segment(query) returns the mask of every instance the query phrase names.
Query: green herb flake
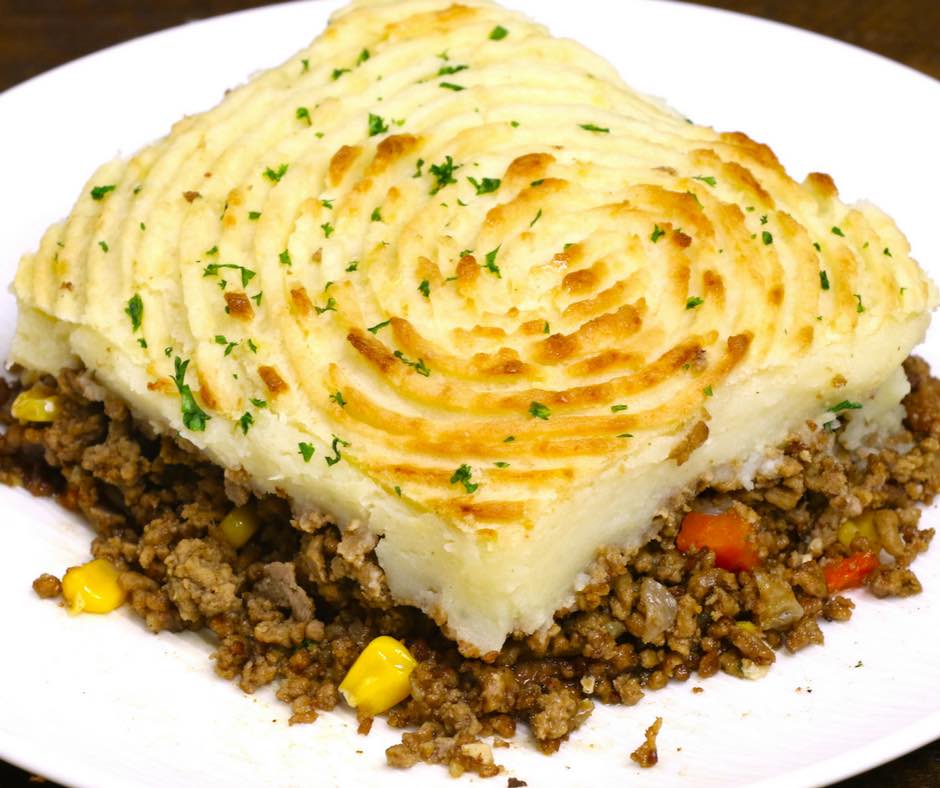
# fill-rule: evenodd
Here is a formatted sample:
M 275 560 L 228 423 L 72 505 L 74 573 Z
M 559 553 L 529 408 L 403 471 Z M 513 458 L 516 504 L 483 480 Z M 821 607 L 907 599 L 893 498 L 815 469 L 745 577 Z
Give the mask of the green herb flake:
M 256 294 L 249 297 L 254 301 L 256 305 L 260 307 L 262 301 L 263 295 L 263 291 L 261 291 Z
M 425 159 L 419 159 L 416 163 L 416 170 L 412 177 L 415 178 L 419 178 L 423 176 L 423 167 L 425 163 Z
M 516 437 L 511 435 L 506 437 L 503 441 L 503 443 L 510 443 L 515 442 L 516 438 L 514 438 Z
M 305 59 L 301 59 L 302 67 L 302 73 L 305 73 L 309 71 L 309 59 L 303 58 Z
M 771 233 L 767 231 L 762 231 L 762 240 L 764 245 L 771 245 L 773 242 L 773 237 Z
M 358 259 L 350 262 L 347 266 L 345 270 L 347 272 L 356 272 L 358 269 L 359 263 Z
M 366 330 L 374 335 L 377 335 L 379 331 L 386 327 L 390 325 L 391 321 L 390 320 L 386 320 L 375 325 L 366 329 Z
M 473 493 L 478 489 L 479 485 L 471 482 L 472 470 L 469 465 L 463 464 L 453 473 L 450 479 L 450 484 L 454 485 L 459 483 L 463 485 L 467 493 Z
M 503 469 L 510 467 L 510 463 L 503 461 L 498 461 L 493 463 L 494 466 L 498 468 Z
M 256 398 L 251 398 L 250 401 L 254 406 L 260 409 L 264 409 L 267 408 L 268 404 L 265 400 Z
M 250 337 L 247 341 L 248 349 L 253 353 L 257 353 L 258 347 L 254 341 Z
M 359 55 L 357 59 L 356 64 L 358 66 L 362 65 L 370 59 L 371 55 L 370 51 L 366 48 L 364 48 Z
M 324 234 L 325 238 L 329 238 L 334 234 L 335 229 L 331 223 L 328 222 L 321 225 L 321 228 Z
M 369 115 L 368 124 L 369 136 L 376 136 L 385 133 L 389 131 L 389 127 L 382 117 L 371 113 Z
M 455 74 L 468 69 L 469 65 L 449 65 L 443 66 L 438 70 L 437 76 L 446 76 Z
M 509 35 L 509 31 L 505 27 L 498 25 L 489 33 L 489 39 L 495 41 L 500 41 L 504 39 Z
M 400 486 L 396 485 L 395 485 L 393 489 L 397 496 L 400 497 L 402 496 L 402 491 Z
M 345 73 L 350 73 L 351 69 L 345 68 L 337 68 L 333 70 L 331 77 L 333 81 L 338 81 Z
M 579 124 L 579 127 L 584 130 L 589 132 L 603 134 L 610 134 L 610 129 L 605 127 L 601 127 L 594 124 Z
M 168 346 L 164 348 L 164 354 L 168 359 L 172 354 L 172 346 Z
M 329 399 L 340 407 L 345 407 L 347 403 L 346 402 L 341 391 L 337 391 L 330 395 Z
M 540 208 L 535 217 L 532 221 L 529 226 L 531 228 L 542 218 L 543 212 Z
M 456 92 L 460 92 L 466 90 L 465 86 L 464 86 L 449 82 L 441 82 L 438 87 Z
M 713 387 L 710 385 L 703 389 L 703 393 L 704 393 L 706 397 L 713 397 L 714 394 Z
M 544 179 L 541 179 L 535 180 L 531 182 L 530 187 L 535 188 L 539 187 L 540 186 L 544 183 L 546 179 L 542 178 Z
M 624 411 L 628 409 L 628 406 L 623 404 L 619 404 L 611 406 L 611 412 L 616 413 Z
M 340 451 L 340 446 L 349 448 L 350 444 L 333 434 L 332 446 L 333 456 L 329 456 L 324 458 L 328 466 L 333 466 L 340 462 L 342 455 Z
M 372 222 L 382 222 L 383 220 L 380 207 L 376 207 L 373 211 L 370 218 Z
M 627 439 L 632 438 L 635 436 L 633 434 L 629 433 L 621 433 L 623 434 L 619 434 L 615 437 L 622 439 Z
M 467 180 L 473 185 L 478 196 L 495 192 L 501 187 L 501 180 L 492 178 L 484 178 L 480 181 L 470 176 Z
M 550 323 L 546 320 L 543 325 L 543 334 L 547 334 L 546 335 L 550 334 L 551 329 L 550 328 Z
M 320 205 L 328 210 L 333 210 L 333 206 L 334 200 L 330 199 L 320 199 Z
M 91 189 L 90 194 L 93 200 L 98 201 L 102 200 L 108 193 L 113 192 L 116 188 L 116 186 L 112 184 L 108 184 L 110 185 L 96 186 Z
M 767 224 L 769 219 L 767 214 L 765 214 L 760 217 L 760 223 L 761 225 L 765 225 Z
M 693 179 L 703 182 L 712 187 L 715 187 L 717 184 L 717 179 L 713 176 L 693 176 Z
M 428 280 L 423 280 L 419 285 L 417 289 L 425 298 L 429 298 L 430 294 L 430 284 Z
M 818 242 L 814 242 L 813 245 L 817 252 L 821 252 L 822 251 L 822 247 L 821 246 Z
M 298 453 L 302 456 L 305 463 L 309 463 L 311 460 L 315 452 L 314 446 L 309 443 L 302 442 L 298 444 Z
M 691 310 L 695 309 L 700 306 L 704 303 L 704 299 L 697 296 L 688 298 L 686 304 L 686 310 Z
M 109 245 L 104 241 L 99 241 L 98 244 L 104 253 L 108 253 L 109 251 Z
M 148 345 L 146 339 L 140 338 L 138 338 L 137 342 L 140 347 L 144 349 L 147 349 Z
M 419 374 L 425 377 L 430 377 L 430 370 L 426 365 L 423 359 L 419 358 L 416 362 L 408 360 L 400 350 L 394 352 L 394 356 L 407 366 L 411 367 Z
M 845 237 L 845 235 L 841 228 L 837 226 L 833 226 L 831 229 L 831 233 L 837 236 L 841 237 Z
M 143 221 L 139 223 L 139 228 L 141 232 L 145 232 L 146 230 L 146 225 Z
M 286 249 L 279 254 L 279 260 L 282 265 L 292 266 L 292 262 L 290 252 Z
M 246 411 L 242 415 L 238 420 L 238 423 L 242 430 L 243 434 L 247 435 L 249 429 L 254 423 L 254 419 L 251 413 Z
M 281 163 L 276 170 L 269 167 L 264 171 L 263 176 L 272 182 L 275 183 L 279 182 L 287 172 L 289 168 L 289 164 Z
M 205 256 L 217 256 L 219 252 L 218 246 L 214 245 L 213 247 L 205 252 Z
M 314 307 L 317 315 L 321 315 L 325 313 L 330 311 L 335 312 L 337 304 L 334 297 L 330 296 L 327 300 L 325 307 Z
M 855 293 L 857 294 L 852 294 L 857 301 L 856 312 L 859 314 L 863 313 L 867 310 L 863 304 L 862 295 Z
M 142 299 L 140 295 L 135 293 L 128 302 L 125 312 L 130 318 L 132 326 L 132 331 L 136 333 L 141 328 L 144 308 Z
M 251 211 L 247 214 L 250 221 L 256 221 L 261 218 L 262 213 L 257 211 Z
M 203 272 L 203 277 L 209 277 L 217 275 L 220 270 L 225 269 L 231 269 L 240 271 L 241 275 L 241 281 L 243 286 L 247 286 L 250 281 L 256 276 L 256 272 L 243 266 L 234 264 L 219 264 L 213 263 L 206 266 Z
M 184 361 L 178 356 L 174 359 L 175 374 L 173 378 L 180 396 L 182 418 L 184 426 L 194 432 L 201 432 L 205 430 L 206 424 L 211 417 L 201 409 L 194 397 L 190 388 L 185 382 L 185 378 L 190 361 Z
M 665 231 L 660 228 L 658 224 L 655 224 L 650 238 L 653 243 L 656 243 L 666 234 Z
M 486 254 L 484 268 L 488 271 L 496 276 L 496 277 L 501 279 L 501 272 L 499 266 L 496 264 L 496 260 L 501 249 L 501 245 L 497 247 L 497 248 Z
M 463 165 L 455 165 L 451 156 L 447 155 L 443 163 L 430 166 L 429 171 L 436 179 L 436 183 L 430 194 L 435 195 L 448 185 L 457 183 L 454 174 Z
M 822 290 L 826 291 L 830 290 L 830 283 L 827 272 L 823 270 L 819 270 L 820 285 Z
M 511 127 L 514 128 L 519 128 L 521 124 L 517 121 L 514 120 L 510 122 Z
M 850 410 L 859 410 L 864 407 L 861 403 L 845 400 L 829 408 L 828 411 L 834 414 Z
M 301 106 L 296 109 L 295 115 L 298 120 L 301 120 L 306 122 L 308 126 L 312 125 L 312 120 L 308 108 Z
M 530 417 L 543 420 L 549 420 L 551 413 L 549 407 L 539 402 L 534 401 L 530 403 L 528 411 Z
M 883 251 L 883 255 L 889 257 L 893 257 L 893 256 L 890 249 L 891 248 L 885 247 Z

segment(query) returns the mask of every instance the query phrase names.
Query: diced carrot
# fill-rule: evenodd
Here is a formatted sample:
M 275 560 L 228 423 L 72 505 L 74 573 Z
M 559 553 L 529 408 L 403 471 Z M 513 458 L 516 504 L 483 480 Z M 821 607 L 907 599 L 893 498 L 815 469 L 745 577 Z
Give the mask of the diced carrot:
M 840 560 L 823 568 L 825 578 L 829 592 L 835 592 L 850 588 L 858 587 L 862 585 L 866 577 L 880 565 L 877 555 L 870 552 L 865 553 L 857 553 Z
M 750 570 L 760 565 L 760 558 L 754 546 L 748 538 L 752 531 L 751 525 L 733 511 L 728 511 L 720 514 L 711 514 L 691 512 L 685 516 L 676 541 L 677 548 L 683 552 L 706 548 L 714 552 L 716 566 L 731 571 Z

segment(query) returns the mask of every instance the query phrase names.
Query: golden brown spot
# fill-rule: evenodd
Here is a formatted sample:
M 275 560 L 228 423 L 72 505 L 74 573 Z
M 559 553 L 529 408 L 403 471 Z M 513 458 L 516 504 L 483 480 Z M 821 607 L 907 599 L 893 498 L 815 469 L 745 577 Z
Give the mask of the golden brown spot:
M 707 425 L 704 421 L 699 421 L 693 427 L 679 442 L 670 453 L 669 458 L 676 461 L 678 466 L 685 464 L 695 450 L 705 443 L 709 435 L 709 429 Z
M 809 348 L 812 344 L 814 339 L 814 326 L 808 325 L 803 327 L 798 331 L 797 338 L 800 348 L 804 350 Z
M 243 192 L 239 187 L 230 191 L 226 199 L 227 206 L 239 206 L 243 204 L 244 200 Z
M 660 171 L 672 176 L 676 176 L 678 174 L 675 168 L 668 166 L 659 166 L 652 168 L 656 171 Z
M 74 287 L 72 282 L 68 281 L 63 281 L 58 288 L 61 290 L 68 291 L 72 291 Z
M 471 286 L 476 282 L 480 275 L 480 268 L 474 256 L 470 255 L 465 255 L 459 261 L 456 268 L 457 286 L 459 290 Z
M 247 321 L 252 319 L 254 315 L 254 311 L 250 300 L 246 293 L 242 292 L 225 292 L 224 297 L 227 305 L 226 312 L 233 317 L 240 320 Z
M 562 282 L 562 287 L 570 293 L 574 295 L 581 295 L 593 291 L 598 283 L 598 274 L 592 269 L 585 269 L 572 272 L 565 276 Z
M 580 344 L 576 336 L 572 335 L 555 334 L 536 344 L 534 356 L 538 362 L 547 365 L 557 365 L 568 359 L 578 351 Z
M 462 497 L 448 501 L 440 501 L 435 508 L 440 508 L 461 516 L 469 517 L 482 522 L 500 522 L 505 523 L 518 522 L 525 516 L 525 501 L 476 501 L 469 497 Z
M 516 178 L 529 182 L 544 178 L 550 166 L 555 162 L 555 158 L 549 154 L 543 153 L 531 153 L 516 158 L 508 167 L 504 177 L 508 180 Z
M 239 223 L 234 213 L 230 212 L 226 212 L 222 219 L 223 226 L 230 229 L 234 227 Z
M 292 304 L 295 312 L 300 315 L 306 316 L 312 313 L 314 307 L 304 287 L 299 286 L 294 288 L 290 291 Z
M 680 230 L 678 230 L 672 233 L 671 237 L 680 248 L 688 248 L 692 242 L 692 238 Z
M 199 383 L 199 396 L 203 403 L 211 410 L 218 410 L 218 401 L 214 393 L 206 380 L 200 371 L 197 371 L 197 379 Z
M 742 359 L 747 352 L 754 337 L 749 333 L 730 336 L 727 341 L 727 347 L 729 355 L 735 364 Z
M 168 378 L 160 378 L 154 381 L 148 382 L 147 386 L 148 390 L 158 392 L 169 395 L 173 394 L 176 390 L 174 383 Z
M 318 248 L 311 256 L 311 261 L 316 264 L 320 264 L 322 261 L 322 248 Z
M 379 368 L 382 372 L 386 372 L 396 364 L 396 360 L 393 354 L 389 352 L 383 344 L 372 336 L 357 329 L 353 329 L 347 336 L 347 341 L 364 357 Z
M 742 132 L 725 132 L 720 134 L 721 140 L 730 144 L 747 153 L 750 158 L 767 168 L 783 172 L 779 161 L 774 153 L 767 145 L 756 142 Z
M 611 347 L 633 335 L 641 329 L 643 321 L 639 310 L 631 305 L 624 305 L 612 314 L 603 315 L 586 322 L 577 332 L 578 336 L 584 341 L 600 347 Z
M 723 303 L 725 290 L 721 276 L 716 271 L 708 270 L 703 273 L 703 285 L 706 298 L 719 304 Z
M 775 285 L 770 290 L 768 294 L 768 300 L 771 305 L 778 307 L 783 303 L 784 297 L 784 289 L 783 285 Z
M 750 170 L 736 162 L 728 162 L 724 166 L 725 179 L 730 179 L 744 190 L 750 192 L 750 198 L 763 208 L 773 209 L 775 205 L 773 198 L 763 187 Z
M 541 320 L 532 320 L 524 322 L 519 328 L 521 334 L 528 336 L 537 335 L 545 333 L 545 325 L 547 321 Z
M 514 350 L 504 347 L 499 349 L 495 355 L 487 354 L 478 354 L 472 359 L 471 364 L 475 371 L 485 375 L 496 376 L 518 376 L 528 370 L 528 365 L 519 359 L 518 353 Z
M 377 148 L 376 155 L 367 173 L 372 176 L 380 175 L 386 171 L 400 159 L 414 151 L 419 146 L 419 139 L 413 135 L 406 134 L 388 136 L 381 141 Z
M 819 198 L 826 201 L 838 198 L 838 190 L 833 178 L 827 174 L 814 172 L 808 174 L 803 184 L 808 188 Z
M 832 387 L 836 389 L 841 389 L 847 385 L 847 379 L 841 374 L 837 374 L 832 378 L 831 383 Z
M 187 191 L 183 193 L 184 199 L 189 203 L 191 203 L 198 198 L 202 196 L 198 191 Z
M 640 369 L 646 360 L 642 354 L 615 350 L 608 350 L 567 367 L 568 374 L 574 377 L 585 377 L 599 374 L 603 372 L 609 372 L 618 369 Z
M 343 145 L 332 158 L 330 162 L 328 172 L 331 185 L 338 186 L 349 171 L 356 160 L 362 152 L 362 148 L 357 146 L 351 146 Z
M 288 385 L 281 376 L 275 367 L 269 366 L 259 366 L 258 373 L 268 390 L 272 395 L 277 396 L 290 389 Z

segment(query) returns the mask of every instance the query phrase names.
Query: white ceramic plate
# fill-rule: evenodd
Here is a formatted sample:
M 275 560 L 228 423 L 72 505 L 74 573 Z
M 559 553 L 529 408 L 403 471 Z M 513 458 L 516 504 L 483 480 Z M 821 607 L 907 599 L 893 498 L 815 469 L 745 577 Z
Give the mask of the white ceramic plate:
M 313 726 L 287 727 L 287 710 L 266 691 L 250 698 L 213 675 L 208 642 L 196 634 L 151 636 L 125 611 L 106 617 L 72 617 L 34 595 L 29 583 L 44 570 L 56 573 L 87 558 L 90 530 L 53 504 L 4 487 L 0 492 L 5 543 L 0 555 L 0 589 L 4 623 L 0 691 L 0 757 L 74 786 L 249 786 L 454 784 L 437 766 L 402 772 L 386 769 L 383 750 L 398 738 L 378 723 L 369 738 L 358 737 L 349 713 L 326 714 Z M 753 684 L 718 675 L 693 696 L 695 680 L 650 694 L 634 708 L 598 708 L 586 726 L 552 759 L 534 753 L 524 732 L 510 749 L 495 752 L 509 772 L 534 786 L 596 784 L 599 777 L 638 786 L 791 786 L 824 784 L 865 770 L 940 737 L 940 547 L 915 565 L 926 591 L 913 600 L 878 602 L 859 593 L 852 623 L 824 626 L 827 644 L 791 658 L 782 653 L 768 678 Z M 564 34 L 579 39 L 613 60 L 630 83 L 646 92 L 663 96 L 694 120 L 728 130 L 740 129 L 771 145 L 795 176 L 818 168 L 832 174 L 849 200 L 871 197 L 897 219 L 923 263 L 940 271 L 937 186 L 940 173 L 940 84 L 887 60 L 812 34 L 736 15 L 673 3 L 509 0 Z M 162 135 L 173 120 L 216 103 L 226 88 L 287 57 L 320 32 L 338 0 L 323 0 L 246 12 L 153 35 L 77 61 L 1 95 L 0 281 L 11 280 L 19 254 L 34 247 L 46 226 L 69 211 L 88 174 L 102 161 Z M 664 717 L 658 767 L 642 772 L 627 757 L 656 715 Z M 0 294 L 0 357 L 5 356 L 16 314 L 13 299 Z M 934 331 L 925 353 L 933 363 L 940 361 L 940 334 Z M 940 512 L 929 511 L 926 521 L 940 522 Z

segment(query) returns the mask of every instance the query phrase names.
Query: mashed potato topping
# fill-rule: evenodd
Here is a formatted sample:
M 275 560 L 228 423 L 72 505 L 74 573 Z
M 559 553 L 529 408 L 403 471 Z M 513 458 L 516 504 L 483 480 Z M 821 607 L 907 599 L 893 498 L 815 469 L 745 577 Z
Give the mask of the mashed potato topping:
M 21 312 L 12 358 L 29 369 L 50 372 L 81 363 L 159 429 L 176 430 L 224 467 L 244 469 L 259 491 L 284 493 L 298 510 L 324 509 L 345 524 L 357 520 L 381 538 L 376 551 L 393 595 L 426 610 L 471 654 L 498 650 L 508 632 L 539 630 L 567 603 L 600 545 L 638 546 L 649 537 L 652 517 L 674 494 L 708 473 L 745 465 L 810 420 L 854 419 L 853 441 L 890 419 L 907 387 L 898 367 L 923 336 L 937 296 L 892 220 L 871 205 L 846 206 L 825 174 L 792 181 L 770 150 L 739 133 L 715 133 L 632 91 L 603 59 L 488 1 L 364 0 L 345 8 L 309 48 L 230 93 L 216 108 L 178 122 L 167 137 L 94 173 L 67 220 L 50 228 L 36 253 L 22 258 L 14 288 Z

